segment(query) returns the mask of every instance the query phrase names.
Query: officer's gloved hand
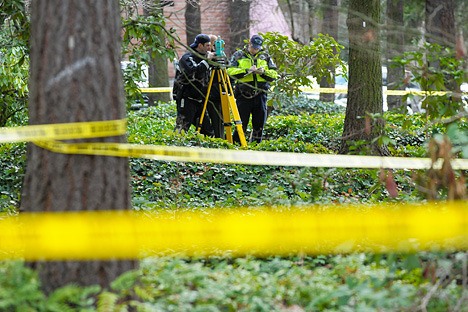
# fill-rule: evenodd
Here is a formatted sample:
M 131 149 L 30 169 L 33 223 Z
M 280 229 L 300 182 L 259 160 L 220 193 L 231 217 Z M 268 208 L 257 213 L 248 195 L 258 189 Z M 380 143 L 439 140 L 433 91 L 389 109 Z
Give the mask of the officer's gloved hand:
M 262 67 L 258 68 L 254 65 L 249 69 L 249 73 L 258 74 L 260 75 L 264 73 L 265 71 L 266 70 Z
M 207 59 L 209 60 L 213 60 L 216 56 L 216 54 L 212 52 L 210 52 L 208 51 L 206 55 Z
M 257 69 L 255 65 L 253 65 L 249 68 L 248 73 L 255 73 L 255 72 Z

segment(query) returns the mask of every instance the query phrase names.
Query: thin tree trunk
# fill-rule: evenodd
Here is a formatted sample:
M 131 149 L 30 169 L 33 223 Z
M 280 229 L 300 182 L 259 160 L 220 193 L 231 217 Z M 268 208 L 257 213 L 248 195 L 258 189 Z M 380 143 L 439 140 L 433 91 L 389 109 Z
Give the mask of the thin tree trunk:
M 227 55 L 231 55 L 235 52 L 237 48 L 242 48 L 244 44 L 243 40 L 249 38 L 250 20 L 250 7 L 251 1 L 233 0 L 229 2 L 231 4 L 229 9 L 235 17 L 230 19 L 230 46 L 226 47 L 226 51 Z
M 122 78 L 120 68 L 120 31 L 119 4 L 117 0 L 86 1 L 82 0 L 40 0 L 32 2 L 31 37 L 31 55 L 29 117 L 31 124 L 61 123 L 120 119 L 125 117 L 125 109 Z M 28 149 L 27 168 L 22 192 L 21 211 L 32 212 L 81 211 L 89 210 L 130 209 L 129 168 L 127 158 L 55 154 L 31 144 Z M 106 288 L 111 281 L 124 272 L 135 267 L 135 261 L 111 261 L 65 262 L 35 262 L 30 265 L 38 269 L 44 290 L 47 294 L 59 287 L 72 282 L 81 285 L 98 284 Z M 125 142 L 125 136 L 92 140 L 102 142 Z
M 160 53 L 156 53 L 156 55 L 150 57 L 148 72 L 149 78 L 149 87 L 169 87 L 169 79 L 167 59 L 164 55 Z M 170 93 L 164 92 L 148 94 L 150 106 L 156 105 L 157 102 L 168 102 L 172 99 Z
M 323 6 L 324 14 L 323 29 L 323 33 L 331 36 L 338 41 L 338 0 L 329 0 L 324 2 L 324 8 Z M 335 98 L 335 93 L 320 93 L 320 100 L 326 102 L 333 102 Z M 324 77 L 320 82 L 320 86 L 324 88 L 334 88 L 335 84 L 333 80 L 330 84 Z M 335 68 L 329 68 L 333 78 L 335 77 Z
M 426 0 L 426 42 L 438 44 L 455 50 L 456 46 L 456 35 L 454 11 L 455 3 L 454 5 L 454 0 Z M 446 90 L 459 91 L 459 87 L 450 75 L 446 76 L 445 83 Z M 435 68 L 440 68 L 439 62 L 434 63 L 429 65 Z
M 426 0 L 426 41 L 432 43 L 437 43 L 444 46 L 455 48 L 456 38 L 454 10 L 454 0 Z
M 149 87 L 169 87 L 169 79 L 167 59 L 165 55 L 156 51 L 153 52 L 153 48 L 149 48 L 149 53 L 148 76 Z M 170 93 L 149 93 L 148 96 L 150 106 L 154 106 L 158 101 L 163 102 L 168 102 L 172 99 Z M 163 10 L 157 3 L 151 7 L 151 11 L 145 10 L 145 15 L 149 15 L 152 14 L 157 15 L 161 15 Z M 161 42 L 165 42 L 165 36 L 163 31 L 159 31 L 158 36 Z M 154 1 L 160 2 L 160 0 L 156 0 Z
M 200 4 L 198 0 L 186 0 L 185 20 L 186 22 L 186 41 L 189 46 L 194 40 L 197 34 L 201 33 L 201 19 Z
M 402 31 L 403 25 L 403 0 L 387 0 L 387 32 L 386 30 L 387 38 L 387 47 L 386 52 L 387 60 L 391 60 L 395 57 L 403 54 L 404 50 L 404 32 Z M 396 66 L 393 64 L 387 64 L 387 88 L 390 90 L 405 90 L 403 83 L 405 76 L 405 70 L 403 66 Z M 388 109 L 393 110 L 401 107 L 405 108 L 406 104 L 402 102 L 402 96 L 389 95 L 387 98 Z M 402 109 L 402 112 L 406 112 L 406 109 Z

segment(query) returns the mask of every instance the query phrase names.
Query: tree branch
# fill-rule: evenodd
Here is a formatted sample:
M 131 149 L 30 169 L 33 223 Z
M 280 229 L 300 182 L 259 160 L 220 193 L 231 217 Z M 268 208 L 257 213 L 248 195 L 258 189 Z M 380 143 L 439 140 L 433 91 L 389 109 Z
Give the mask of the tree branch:
M 436 291 L 440 286 L 442 282 L 442 279 L 438 279 L 437 283 L 433 286 L 423 299 L 419 307 L 421 311 L 426 312 L 427 312 L 427 306 L 429 302 L 435 293 Z

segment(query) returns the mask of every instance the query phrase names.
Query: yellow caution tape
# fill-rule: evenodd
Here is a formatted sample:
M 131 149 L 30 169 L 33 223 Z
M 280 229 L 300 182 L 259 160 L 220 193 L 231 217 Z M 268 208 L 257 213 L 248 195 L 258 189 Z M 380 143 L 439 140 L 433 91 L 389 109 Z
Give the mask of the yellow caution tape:
M 101 137 L 125 135 L 127 128 L 126 119 L 120 120 L 99 121 L 89 122 L 64 123 L 54 124 L 34 125 L 10 128 L 0 128 L 0 143 L 11 142 L 19 142 L 39 140 L 50 139 L 60 140 L 69 139 L 77 139 Z
M 430 91 L 418 90 L 420 91 L 414 90 L 384 90 L 382 94 L 393 95 L 405 95 L 409 94 L 409 95 L 432 96 L 443 96 L 453 92 L 449 91 Z M 302 87 L 300 88 L 303 92 L 318 93 L 325 93 L 332 94 L 330 93 L 339 94 L 348 94 L 348 88 L 322 88 Z M 163 93 L 172 92 L 172 87 L 153 87 L 151 88 L 140 88 L 141 93 Z M 461 92 L 461 94 L 468 95 L 468 92 Z
M 347 94 L 348 90 L 345 88 L 317 88 L 305 87 L 301 87 L 300 89 L 305 92 L 316 93 L 330 93 L 343 94 Z
M 137 157 L 167 161 L 224 163 L 254 165 L 293 166 L 317 167 L 356 168 L 382 168 L 405 169 L 428 169 L 433 165 L 429 158 L 417 158 L 387 157 L 348 155 L 295 153 L 213 149 L 189 147 L 165 146 L 107 143 L 63 143 L 55 140 L 60 139 L 74 139 L 123 135 L 126 131 L 126 120 L 112 120 L 110 121 L 84 122 L 63 124 L 35 125 L 34 126 L 0 129 L 0 142 L 32 141 L 37 145 L 57 153 L 125 157 Z M 468 169 L 468 159 L 454 159 L 451 163 L 454 169 Z M 432 167 L 440 168 L 442 164 L 440 160 Z
M 405 95 L 407 94 L 411 95 L 430 96 L 443 96 L 453 92 L 445 91 L 427 91 L 419 90 L 421 91 L 411 90 L 386 90 L 385 89 L 384 94 L 391 95 Z
M 125 157 L 143 158 L 166 161 L 195 162 L 201 162 L 235 164 L 258 165 L 287 166 L 316 167 L 345 168 L 381 168 L 404 169 L 426 169 L 431 168 L 432 161 L 428 158 L 415 158 L 367 156 L 351 155 L 319 154 L 256 151 L 238 150 L 230 150 L 188 147 L 107 143 L 85 143 L 71 144 L 49 141 L 34 142 L 39 146 L 58 153 L 71 154 L 80 154 Z M 452 159 L 451 164 L 453 169 L 468 169 L 468 159 Z M 433 168 L 440 168 L 442 164 L 440 160 L 434 164 Z
M 334 254 L 354 252 L 395 252 L 468 250 L 468 201 L 450 203 L 432 203 L 424 205 L 411 205 L 371 207 L 358 206 L 326 207 L 311 206 L 294 209 L 284 207 L 219 210 L 204 213 L 185 211 L 164 212 L 151 214 L 126 211 L 108 211 L 53 213 L 21 213 L 15 217 L 7 217 L 0 221 L 2 232 L 0 240 L 0 259 L 50 260 L 68 260 L 143 258 L 147 256 L 164 254 L 211 255 L 226 253 L 234 255 L 282 255 L 302 253 L 307 254 Z
M 412 95 L 431 96 L 441 96 L 446 95 L 452 93 L 451 91 L 429 91 L 419 90 L 421 91 L 413 90 L 384 90 L 382 94 L 393 95 L 404 95 L 408 94 Z M 312 93 L 329 93 L 344 94 L 348 93 L 348 88 L 317 88 L 305 87 L 301 87 L 301 91 Z M 467 91 L 460 94 L 468 95 Z
M 152 88 L 140 88 L 140 92 L 145 93 L 163 93 L 172 92 L 172 87 L 154 87 Z

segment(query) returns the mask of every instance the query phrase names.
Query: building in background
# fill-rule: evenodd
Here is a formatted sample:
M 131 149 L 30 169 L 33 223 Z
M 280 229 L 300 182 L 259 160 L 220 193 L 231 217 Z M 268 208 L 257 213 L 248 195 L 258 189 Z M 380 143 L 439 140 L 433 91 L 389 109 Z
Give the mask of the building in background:
M 220 35 L 225 42 L 229 58 L 229 51 L 234 51 L 238 46 L 234 47 L 230 44 L 232 35 L 230 29 L 231 20 L 236 18 L 236 12 L 230 12 L 229 0 L 200 0 L 200 12 L 201 16 L 200 23 L 202 33 Z M 243 39 L 247 39 L 252 35 L 259 32 L 264 32 L 273 31 L 290 36 L 291 31 L 277 0 L 253 0 L 250 6 L 250 28 L 248 31 L 249 36 Z M 191 42 L 187 42 L 186 24 L 186 18 L 185 16 L 187 1 L 174 1 L 173 6 L 164 6 L 164 13 L 166 20 L 166 24 L 167 28 L 174 28 L 181 41 L 176 48 L 177 53 L 179 57 L 184 53 Z M 169 74 L 172 78 L 175 70 L 170 62 L 169 67 Z
M 291 32 L 290 27 L 286 20 L 282 10 L 278 4 L 278 0 L 267 0 L 263 1 L 256 1 L 252 2 L 250 12 L 251 27 L 250 28 L 250 35 L 258 33 L 273 32 L 277 32 L 283 35 L 291 37 Z

